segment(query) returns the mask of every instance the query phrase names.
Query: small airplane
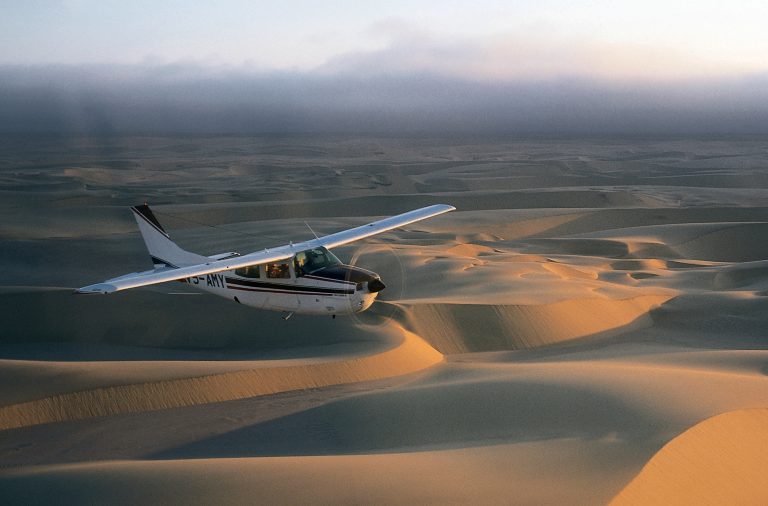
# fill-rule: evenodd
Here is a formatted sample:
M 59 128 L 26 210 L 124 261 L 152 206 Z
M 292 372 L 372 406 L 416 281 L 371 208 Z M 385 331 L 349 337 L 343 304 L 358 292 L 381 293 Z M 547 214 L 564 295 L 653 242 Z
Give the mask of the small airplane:
M 154 270 L 132 273 L 74 290 L 78 294 L 108 294 L 122 290 L 172 281 L 182 281 L 194 287 L 256 308 L 286 312 L 285 320 L 295 313 L 337 315 L 357 313 L 368 309 L 385 286 L 378 274 L 361 268 L 343 264 L 329 249 L 398 228 L 454 210 L 453 206 L 443 204 L 433 205 L 343 231 L 320 237 L 307 241 L 268 249 L 243 255 L 233 251 L 205 257 L 185 250 L 172 241 L 147 204 L 130 207 L 154 265 Z

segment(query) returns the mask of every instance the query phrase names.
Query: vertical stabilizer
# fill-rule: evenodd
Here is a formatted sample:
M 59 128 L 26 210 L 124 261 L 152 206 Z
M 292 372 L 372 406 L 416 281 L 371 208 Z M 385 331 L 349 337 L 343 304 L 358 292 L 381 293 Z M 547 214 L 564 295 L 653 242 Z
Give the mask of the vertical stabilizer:
M 208 258 L 182 249 L 172 241 L 147 204 L 131 207 L 143 238 L 155 267 L 179 267 L 208 262 Z

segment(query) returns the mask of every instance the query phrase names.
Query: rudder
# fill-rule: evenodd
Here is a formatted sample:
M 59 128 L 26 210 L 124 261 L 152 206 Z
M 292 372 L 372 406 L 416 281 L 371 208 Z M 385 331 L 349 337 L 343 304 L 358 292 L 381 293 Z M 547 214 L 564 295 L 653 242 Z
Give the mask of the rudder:
M 172 241 L 147 204 L 130 207 L 138 225 L 141 234 L 154 264 L 155 268 L 166 267 L 174 268 L 203 263 L 208 261 L 207 257 L 184 250 Z

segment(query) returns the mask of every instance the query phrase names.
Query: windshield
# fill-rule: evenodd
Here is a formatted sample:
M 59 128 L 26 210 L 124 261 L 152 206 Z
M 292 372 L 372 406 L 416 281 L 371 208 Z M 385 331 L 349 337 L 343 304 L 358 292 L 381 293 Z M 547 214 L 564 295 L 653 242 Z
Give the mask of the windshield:
M 332 253 L 324 247 L 320 247 L 305 251 L 296 254 L 295 259 L 295 268 L 297 276 L 313 273 L 327 267 L 341 264 L 341 261 Z

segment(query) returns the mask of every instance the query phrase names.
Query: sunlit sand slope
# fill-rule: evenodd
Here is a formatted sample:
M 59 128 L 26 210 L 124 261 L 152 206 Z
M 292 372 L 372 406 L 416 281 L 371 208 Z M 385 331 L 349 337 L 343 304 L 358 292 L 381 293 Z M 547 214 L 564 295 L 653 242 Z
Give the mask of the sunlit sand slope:
M 701 422 L 668 443 L 650 460 L 634 480 L 611 502 L 611 506 L 648 505 L 654 504 L 675 505 L 768 505 L 768 409 L 753 409 L 725 413 Z
M 610 461 L 617 459 L 615 453 L 594 448 L 575 439 L 441 451 L 286 457 L 114 461 L 46 466 L 33 466 L 5 471 L 0 477 L 0 486 L 6 499 L 30 505 L 58 503 L 97 504 L 158 504 L 181 505 L 236 504 L 295 504 L 360 505 L 423 504 L 446 505 L 491 504 L 598 504 L 606 502 L 604 495 L 581 485 L 586 482 L 600 479 L 601 484 L 616 482 L 613 477 L 602 478 L 580 465 L 587 454 Z M 548 471 L 555 456 L 562 471 L 557 478 L 558 486 L 553 486 Z
M 622 300 L 600 299 L 576 299 L 538 305 L 419 304 L 408 309 L 408 320 L 416 332 L 443 353 L 463 353 L 480 351 L 526 349 L 599 334 L 605 338 L 610 331 L 623 331 L 652 324 L 647 314 L 650 309 L 668 300 L 671 296 L 657 295 L 645 295 Z
M 412 333 L 402 330 L 403 340 L 400 345 L 386 352 L 366 357 L 304 365 L 268 367 L 198 377 L 168 380 L 132 385 L 122 385 L 64 394 L 0 408 L 0 430 L 37 424 L 153 410 L 231 400 L 292 390 L 371 380 L 414 372 L 442 361 L 442 355 Z

